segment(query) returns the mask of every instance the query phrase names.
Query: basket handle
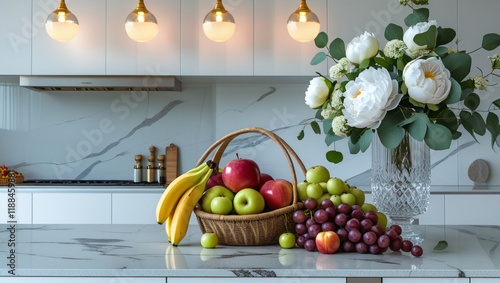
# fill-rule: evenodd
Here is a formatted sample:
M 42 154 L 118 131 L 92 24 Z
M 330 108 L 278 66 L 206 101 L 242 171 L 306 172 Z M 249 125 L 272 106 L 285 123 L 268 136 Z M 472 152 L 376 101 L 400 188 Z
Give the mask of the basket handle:
M 226 135 L 222 137 L 209 147 L 202 156 L 196 164 L 199 165 L 206 160 L 210 153 L 214 151 L 218 147 L 216 151 L 212 160 L 218 165 L 224 151 L 227 147 L 231 141 L 239 135 L 247 133 L 259 133 L 266 136 L 272 140 L 280 147 L 284 154 L 287 160 L 291 173 L 292 177 L 293 195 L 293 204 L 297 203 L 298 199 L 297 192 L 297 182 L 296 171 L 291 157 L 292 155 L 299 166 L 305 176 L 306 172 L 306 168 L 294 150 L 280 137 L 274 133 L 265 129 L 257 127 L 252 128 L 247 128 L 241 129 Z

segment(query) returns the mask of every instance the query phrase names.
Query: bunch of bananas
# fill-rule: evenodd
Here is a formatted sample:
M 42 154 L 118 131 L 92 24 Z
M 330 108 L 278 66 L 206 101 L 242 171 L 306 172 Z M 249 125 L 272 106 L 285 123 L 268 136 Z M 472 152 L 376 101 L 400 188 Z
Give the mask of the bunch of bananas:
M 165 228 L 169 241 L 176 247 L 185 236 L 189 225 L 189 221 L 193 210 L 204 192 L 207 181 L 217 169 L 217 165 L 211 161 L 207 161 L 179 176 L 168 185 L 162 195 L 157 205 L 156 212 L 157 223 L 162 224 L 166 222 Z

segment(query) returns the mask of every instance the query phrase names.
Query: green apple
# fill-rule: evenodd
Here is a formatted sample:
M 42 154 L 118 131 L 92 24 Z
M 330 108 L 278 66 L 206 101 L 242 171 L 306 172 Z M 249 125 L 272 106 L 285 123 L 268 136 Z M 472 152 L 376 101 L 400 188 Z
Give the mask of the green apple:
M 351 206 L 355 204 L 356 202 L 355 196 L 351 193 L 342 193 L 344 194 L 340 195 L 340 200 L 341 198 L 342 203 L 345 203 Z
M 307 191 L 307 187 L 309 184 L 308 182 L 304 181 L 297 184 L 297 189 L 298 197 L 300 201 L 304 201 L 308 198 Z
M 335 207 L 342 203 L 342 201 L 339 195 L 331 195 L 330 199 L 333 203 Z
M 323 190 L 323 193 L 328 193 L 327 187 L 327 183 L 326 182 L 323 182 L 319 183 Z
M 286 233 L 282 233 L 279 238 L 279 245 L 282 247 L 280 248 L 288 249 L 293 248 L 295 245 L 296 240 L 294 234 L 289 232 L 284 232 Z
M 262 212 L 265 207 L 265 201 L 264 197 L 260 193 L 260 192 L 252 188 L 244 188 L 236 193 L 233 200 L 233 206 L 236 213 L 240 215 L 256 214 Z
M 347 191 L 347 186 L 345 182 L 341 179 L 336 177 L 331 177 L 327 182 L 327 187 L 328 193 L 330 193 L 332 195 L 340 195 Z
M 327 168 L 321 165 L 317 165 L 317 166 L 310 167 L 306 172 L 306 181 L 310 183 L 316 183 L 327 182 L 330 177 L 330 174 Z
M 234 198 L 234 193 L 230 190 L 223 186 L 217 185 L 207 189 L 200 200 L 200 203 L 203 210 L 204 211 L 208 213 L 212 213 L 211 206 L 211 204 L 212 200 L 216 197 L 223 196 L 229 198 L 232 202 Z
M 218 242 L 218 238 L 217 234 L 213 233 L 207 233 L 209 232 L 202 234 L 200 241 L 201 244 L 203 248 L 214 248 L 217 246 Z
M 307 187 L 306 192 L 307 190 L 307 195 L 312 198 L 317 199 L 323 195 L 323 190 L 320 184 L 318 183 L 310 183 Z
M 212 199 L 210 207 L 212 212 L 212 213 L 217 214 L 225 215 L 230 214 L 233 209 L 233 204 L 232 200 L 227 197 L 223 196 L 217 196 Z
M 354 195 L 355 199 L 356 199 L 355 204 L 361 206 L 364 204 L 365 200 L 365 193 L 361 190 L 355 187 L 352 187 L 349 191 L 350 193 Z
M 381 226 L 384 230 L 386 230 L 388 221 L 387 216 L 383 213 L 379 211 L 376 212 L 376 213 L 378 217 L 377 225 Z
M 362 211 L 366 213 L 368 211 L 372 211 L 377 212 L 378 210 L 375 205 L 374 205 L 370 203 L 364 203 L 361 207 Z

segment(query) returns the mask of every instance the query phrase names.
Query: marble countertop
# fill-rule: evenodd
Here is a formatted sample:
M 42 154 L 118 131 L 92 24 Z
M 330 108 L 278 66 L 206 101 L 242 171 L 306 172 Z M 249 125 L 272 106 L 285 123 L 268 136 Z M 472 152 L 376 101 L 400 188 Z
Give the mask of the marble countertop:
M 249 247 L 219 246 L 214 249 L 203 249 L 199 243 L 201 233 L 197 226 L 191 226 L 186 237 L 179 247 L 173 247 L 168 242 L 162 225 L 147 225 L 15 225 L 13 232 L 9 224 L 0 225 L 0 276 L 11 276 L 8 271 L 12 271 L 19 276 L 40 276 L 59 277 L 66 276 L 89 277 L 201 277 L 246 277 L 250 276 L 265 277 L 441 277 L 500 277 L 500 252 L 497 248 L 500 241 L 500 227 L 472 226 L 416 226 L 425 239 L 423 243 L 424 256 L 417 258 L 408 253 L 393 252 L 389 251 L 381 255 L 346 253 L 326 255 L 297 248 L 291 249 L 281 249 L 278 245 Z M 442 251 L 432 251 L 439 240 L 447 240 L 449 247 Z M 13 257 L 15 266 L 9 266 L 9 258 Z M 9 246 L 14 238 L 15 247 Z

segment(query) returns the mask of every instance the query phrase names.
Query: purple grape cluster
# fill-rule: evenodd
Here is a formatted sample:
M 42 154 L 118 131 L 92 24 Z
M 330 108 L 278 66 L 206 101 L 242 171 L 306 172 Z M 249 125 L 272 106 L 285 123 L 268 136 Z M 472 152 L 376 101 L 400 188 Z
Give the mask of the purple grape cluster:
M 339 252 L 350 252 L 379 254 L 388 250 L 410 252 L 413 256 L 418 257 L 424 253 L 421 246 L 415 245 L 409 240 L 403 240 L 401 236 L 402 230 L 399 225 L 393 225 L 389 228 L 378 226 L 378 216 L 376 212 L 372 211 L 363 212 L 360 206 L 356 205 L 351 206 L 347 204 L 342 203 L 335 207 L 333 203 L 330 199 L 325 199 L 318 205 L 317 200 L 313 198 L 309 198 L 304 201 L 304 209 L 295 211 L 293 215 L 293 220 L 295 224 L 296 242 L 296 246 L 306 249 L 308 251 L 316 251 L 316 235 L 322 231 L 331 231 L 336 232 L 340 239 L 340 245 Z

